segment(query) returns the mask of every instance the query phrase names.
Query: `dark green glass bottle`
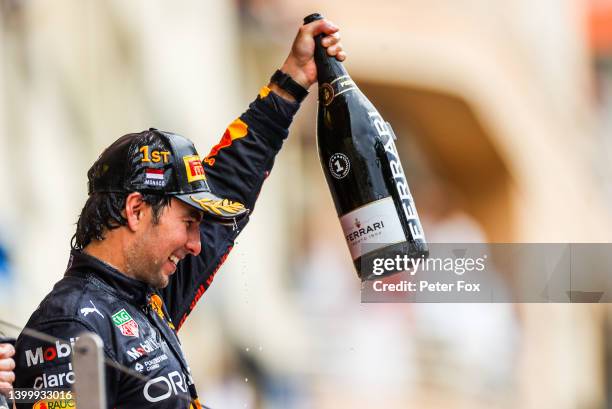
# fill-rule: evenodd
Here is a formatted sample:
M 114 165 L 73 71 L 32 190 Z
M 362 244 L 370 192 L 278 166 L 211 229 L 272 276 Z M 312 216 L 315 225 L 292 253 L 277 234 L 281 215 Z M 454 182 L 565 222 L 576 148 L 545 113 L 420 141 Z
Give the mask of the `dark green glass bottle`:
M 427 257 L 428 249 L 423 230 L 400 161 L 394 141 L 395 137 L 390 126 L 355 84 L 340 61 L 327 55 L 325 48 L 321 46 L 322 34 L 315 37 L 315 62 L 317 67 L 319 91 L 317 128 L 317 141 L 320 160 L 358 276 L 363 280 L 379 278 L 382 274 L 374 274 L 371 267 L 374 259 L 408 255 L 409 258 Z M 304 19 L 305 24 L 324 18 L 319 14 L 311 14 Z

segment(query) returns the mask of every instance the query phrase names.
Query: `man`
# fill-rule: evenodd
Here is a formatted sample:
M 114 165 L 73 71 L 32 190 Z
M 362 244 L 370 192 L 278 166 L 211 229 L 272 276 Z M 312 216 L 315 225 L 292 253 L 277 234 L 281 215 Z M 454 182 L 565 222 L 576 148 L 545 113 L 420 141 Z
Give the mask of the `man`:
M 104 151 L 88 172 L 89 197 L 79 218 L 66 273 L 34 313 L 26 326 L 59 339 L 52 344 L 21 334 L 16 345 L 17 377 L 14 387 L 39 389 L 68 388 L 75 382 L 70 356 L 75 339 L 85 331 L 95 332 L 103 339 L 106 361 L 106 391 L 108 406 L 118 408 L 197 408 L 201 406 L 176 333 L 207 288 L 230 251 L 237 235 L 244 227 L 261 188 L 288 133 L 288 128 L 306 89 L 316 81 L 316 67 L 313 60 L 315 35 L 324 34 L 323 44 L 330 55 L 344 61 L 338 28 L 328 21 L 320 20 L 301 27 L 284 64 L 245 112 L 229 126 L 221 140 L 202 162 L 191 141 L 181 136 L 153 129 L 123 136 Z M 143 375 L 138 377 L 120 370 L 121 365 Z

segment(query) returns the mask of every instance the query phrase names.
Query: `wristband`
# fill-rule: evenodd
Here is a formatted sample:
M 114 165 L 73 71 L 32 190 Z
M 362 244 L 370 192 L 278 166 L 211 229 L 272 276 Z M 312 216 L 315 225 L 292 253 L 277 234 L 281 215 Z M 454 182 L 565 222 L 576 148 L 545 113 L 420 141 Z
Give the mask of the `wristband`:
M 276 71 L 270 79 L 270 82 L 275 84 L 295 98 L 297 102 L 301 103 L 308 94 L 307 90 L 288 75 L 280 70 L 276 70 Z

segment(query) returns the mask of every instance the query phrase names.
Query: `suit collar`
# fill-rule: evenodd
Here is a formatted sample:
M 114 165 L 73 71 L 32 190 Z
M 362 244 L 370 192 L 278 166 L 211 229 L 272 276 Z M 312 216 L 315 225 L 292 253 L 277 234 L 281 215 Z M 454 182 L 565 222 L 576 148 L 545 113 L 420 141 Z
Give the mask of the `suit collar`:
M 112 266 L 95 257 L 78 250 L 72 250 L 70 254 L 70 258 L 65 276 L 83 276 L 92 275 L 100 280 L 109 287 L 120 297 L 138 306 L 147 305 L 149 297 L 155 291 L 152 287 L 145 283 L 127 276 Z

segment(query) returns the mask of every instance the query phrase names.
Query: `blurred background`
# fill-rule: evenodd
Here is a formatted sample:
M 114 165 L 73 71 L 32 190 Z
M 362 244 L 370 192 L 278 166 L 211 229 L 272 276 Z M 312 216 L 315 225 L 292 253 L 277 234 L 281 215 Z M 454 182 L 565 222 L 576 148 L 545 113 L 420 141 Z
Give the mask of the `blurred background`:
M 372 2 L 295 0 L 174 1 L 0 0 L 0 319 L 22 325 L 64 271 L 77 217 L 86 198 L 86 171 L 104 148 L 122 134 L 155 127 L 189 136 L 204 156 L 283 62 L 303 17 L 318 10 L 341 27 L 349 73 L 386 119 L 393 124 L 402 161 L 429 241 L 437 242 L 612 242 L 612 0 L 413 0 Z M 612 308 L 596 304 L 360 304 L 360 286 L 316 154 L 316 93 L 315 86 L 297 116 L 251 220 L 230 257 L 180 333 L 203 403 L 214 408 L 612 408 Z

